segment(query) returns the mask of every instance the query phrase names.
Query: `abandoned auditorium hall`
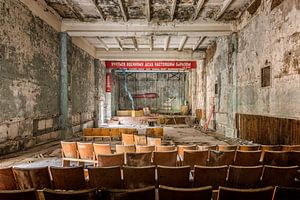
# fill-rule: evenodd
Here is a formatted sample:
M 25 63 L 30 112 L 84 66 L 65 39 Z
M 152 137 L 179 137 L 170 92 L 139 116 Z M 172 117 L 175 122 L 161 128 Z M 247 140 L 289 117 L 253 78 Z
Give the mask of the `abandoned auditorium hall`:
M 300 0 L 0 0 L 0 200 L 300 200 Z

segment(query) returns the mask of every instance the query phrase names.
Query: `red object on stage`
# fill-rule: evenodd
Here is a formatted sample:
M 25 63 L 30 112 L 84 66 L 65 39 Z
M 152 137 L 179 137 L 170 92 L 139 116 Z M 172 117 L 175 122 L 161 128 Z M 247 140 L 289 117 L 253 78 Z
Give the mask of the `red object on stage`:
M 105 64 L 106 64 L 106 68 L 121 69 L 121 68 L 128 69 L 196 69 L 197 63 L 196 65 L 196 61 L 106 61 Z
M 150 98 L 154 99 L 159 97 L 157 93 L 146 93 L 142 94 L 133 94 L 132 97 L 135 98 Z
M 111 73 L 106 73 L 106 92 L 111 92 L 112 84 Z

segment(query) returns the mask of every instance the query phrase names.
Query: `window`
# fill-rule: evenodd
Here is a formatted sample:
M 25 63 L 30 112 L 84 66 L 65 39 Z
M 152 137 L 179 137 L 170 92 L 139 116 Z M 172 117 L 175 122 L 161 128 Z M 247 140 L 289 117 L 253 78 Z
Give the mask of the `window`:
M 270 66 L 268 66 L 261 69 L 261 87 L 266 87 L 271 85 L 271 71 Z
M 218 84 L 216 82 L 215 87 L 215 95 L 218 95 Z

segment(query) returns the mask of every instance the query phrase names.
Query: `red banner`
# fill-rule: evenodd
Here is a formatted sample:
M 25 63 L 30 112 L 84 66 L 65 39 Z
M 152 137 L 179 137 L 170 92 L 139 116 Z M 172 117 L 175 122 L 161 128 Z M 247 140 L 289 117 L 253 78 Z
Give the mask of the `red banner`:
M 133 94 L 132 97 L 135 98 L 149 98 L 154 99 L 159 97 L 157 93 L 146 93 L 142 94 Z
M 122 68 L 129 69 L 195 69 L 197 64 L 196 65 L 196 61 L 106 61 L 106 68 L 111 68 L 118 69 Z
M 111 74 L 112 73 L 106 73 L 106 92 L 111 92 L 112 85 Z

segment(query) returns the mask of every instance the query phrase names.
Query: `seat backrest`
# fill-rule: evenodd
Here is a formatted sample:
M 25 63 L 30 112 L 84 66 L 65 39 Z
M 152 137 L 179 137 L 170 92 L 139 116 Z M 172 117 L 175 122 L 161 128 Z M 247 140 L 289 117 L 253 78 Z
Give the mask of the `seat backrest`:
M 282 145 L 282 149 L 280 150 L 285 151 L 300 151 L 300 145 Z
M 147 140 L 145 135 L 134 135 L 134 141 L 135 145 L 147 145 Z
M 126 158 L 126 165 L 129 166 L 141 167 L 144 166 L 150 166 L 151 164 L 152 152 L 144 152 L 142 153 L 127 153 L 125 154 Z
M 217 145 L 198 145 L 197 148 L 197 150 L 205 151 L 206 150 L 217 150 Z
M 260 161 L 263 161 L 264 157 L 265 151 L 281 151 L 281 146 L 279 145 L 262 145 L 261 144 L 260 149 L 262 152 L 261 156 Z
M 149 186 L 155 186 L 155 166 L 138 167 L 134 167 L 124 166 L 123 170 L 124 188 L 128 189 L 143 188 Z
M 16 181 L 14 176 L 13 171 L 11 167 L 7 168 L 0 168 L 0 190 L 14 190 L 18 189 Z
M 195 145 L 177 145 L 178 154 L 181 160 L 183 160 L 184 152 L 184 150 L 196 150 L 197 148 L 197 146 Z
M 78 154 L 77 143 L 75 142 L 69 142 L 61 141 L 62 151 L 63 156 L 67 158 L 78 158 Z
M 153 161 L 154 165 L 169 166 L 176 166 L 177 160 L 177 150 L 172 150 L 174 151 L 164 151 L 160 152 L 156 151 L 153 152 Z
M 293 166 L 297 165 L 300 166 L 300 151 L 296 151 L 292 150 L 291 152 L 288 152 L 289 162 L 289 166 Z
M 226 184 L 226 180 L 227 176 L 228 166 L 224 165 L 225 166 L 195 166 L 194 177 L 194 187 L 199 187 L 208 186 L 208 185 L 212 186 L 215 191 L 216 188 L 217 190 L 219 186 L 225 186 Z
M 177 187 L 186 188 L 190 187 L 189 176 L 190 178 L 190 167 L 188 166 L 176 167 L 158 166 L 157 168 L 158 180 L 158 184 L 172 187 Z
M 255 166 L 259 165 L 260 161 L 261 154 L 261 150 L 255 151 L 243 151 L 239 150 L 237 151 L 236 152 L 234 163 L 234 165 L 241 166 Z
M 119 133 L 119 128 L 110 128 L 110 133 L 111 137 L 116 137 L 120 138 L 121 136 L 120 131 Z
M 136 145 L 136 152 L 138 153 L 147 152 L 151 152 L 155 151 L 155 146 L 143 145 Z
M 204 200 L 211 200 L 212 196 L 212 187 L 210 186 L 198 188 L 177 188 L 160 185 L 159 188 L 159 200 Z
M 218 151 L 224 151 L 233 150 L 237 150 L 238 146 L 237 148 L 237 145 L 218 145 Z
M 75 192 L 74 190 L 70 191 L 60 191 L 48 189 L 43 190 L 43 192 L 45 199 L 46 200 L 96 200 L 97 198 L 96 194 L 96 190 L 94 189 L 76 190 Z
M 21 190 L 32 189 L 38 189 L 51 188 L 51 182 L 50 175 L 48 167 L 30 168 L 22 168 L 17 167 L 13 168 L 13 173 L 14 171 L 16 182 L 17 180 L 18 185 Z
M 238 148 L 238 150 L 243 151 L 256 151 L 260 149 L 260 146 L 258 145 L 239 145 Z
M 53 182 L 53 189 L 70 190 L 74 190 L 85 189 L 86 187 L 84 173 L 83 167 L 50 167 L 51 174 Z
M 291 166 L 287 167 L 271 166 L 265 165 L 264 168 L 262 176 L 262 185 L 265 186 L 278 186 L 293 187 L 295 184 L 295 179 L 297 174 L 298 166 Z
M 289 152 L 281 151 L 266 151 L 264 152 L 263 163 L 264 165 L 281 166 L 288 166 L 289 164 Z
M 236 151 L 234 150 L 219 151 L 211 150 L 209 156 L 209 160 L 208 165 L 213 166 L 231 165 L 235 162 L 234 161 Z
M 146 129 L 146 133 L 147 137 L 152 137 L 163 138 L 164 132 L 164 131 L 163 127 L 151 127 L 153 128 L 148 128 Z
M 161 146 L 156 146 L 156 151 L 159 152 L 172 151 L 176 150 L 176 146 L 172 145 L 168 146 L 164 146 L 160 145 Z
M 135 145 L 118 145 L 117 143 L 116 148 L 116 153 L 124 153 L 131 152 L 135 152 Z
M 111 129 L 102 127 L 100 128 L 93 128 L 93 136 L 108 137 L 110 137 L 110 130 Z
M 0 199 L 3 200 L 37 200 L 39 199 L 37 194 L 35 190 L 34 189 L 30 189 L 28 190 L 0 190 Z
M 118 189 L 122 188 L 121 174 L 121 170 L 120 166 L 116 166 L 112 167 L 90 167 L 88 168 L 89 180 L 89 186 L 93 188 L 104 189 L 102 188 L 109 189 Z
M 260 187 L 260 179 L 262 175 L 263 170 L 263 166 L 251 166 L 247 167 L 239 166 L 229 166 L 228 178 L 227 183 L 228 187 L 237 188 L 246 188 L 244 189 L 252 188 L 256 188 Z
M 132 134 L 128 134 L 122 133 L 122 144 L 125 145 L 134 145 L 135 144 L 134 141 L 134 135 Z
M 83 136 L 93 136 L 93 128 L 84 128 L 83 131 Z
M 148 187 L 136 189 L 122 189 L 106 190 L 102 190 L 101 193 L 104 198 L 102 199 L 113 200 L 155 200 L 155 188 L 154 186 L 150 186 Z
M 160 146 L 161 144 L 161 138 L 157 138 L 147 137 L 147 145 L 154 146 Z
M 221 200 L 272 200 L 274 189 L 273 187 L 268 187 L 256 189 L 242 189 L 232 188 L 220 187 L 219 189 L 218 198 L 216 199 Z
M 295 200 L 300 197 L 300 188 L 298 187 L 282 187 L 276 186 L 274 195 L 273 200 Z
M 93 144 L 91 143 L 77 142 L 77 145 L 79 156 L 81 159 L 90 160 L 94 160 L 95 158 Z
M 112 154 L 111 148 L 110 144 L 99 144 L 93 143 L 94 153 L 96 157 L 97 158 L 99 154 Z
M 190 165 L 193 170 L 195 165 L 206 166 L 208 158 L 208 150 L 204 151 L 194 150 L 184 150 L 183 165 Z
M 124 153 L 119 153 L 115 154 L 98 154 L 98 167 L 107 167 L 118 166 L 122 167 L 124 164 Z

